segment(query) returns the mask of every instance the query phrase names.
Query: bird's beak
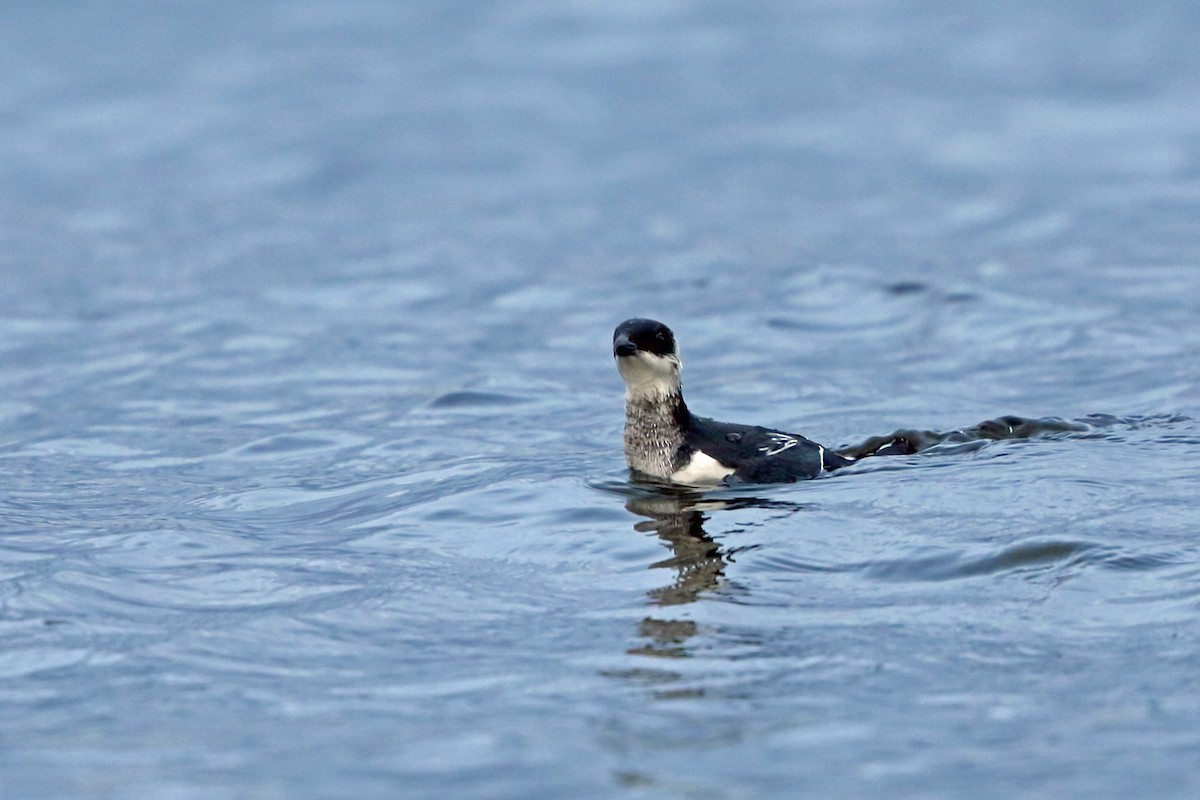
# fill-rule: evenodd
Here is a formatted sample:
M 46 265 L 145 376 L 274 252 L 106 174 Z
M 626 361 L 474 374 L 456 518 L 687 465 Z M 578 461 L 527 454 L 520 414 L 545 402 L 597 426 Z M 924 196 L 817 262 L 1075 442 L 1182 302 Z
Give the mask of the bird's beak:
M 630 341 L 626 335 L 622 334 L 615 337 L 613 344 L 613 351 L 614 357 L 622 357 L 635 355 L 637 351 L 637 347 Z

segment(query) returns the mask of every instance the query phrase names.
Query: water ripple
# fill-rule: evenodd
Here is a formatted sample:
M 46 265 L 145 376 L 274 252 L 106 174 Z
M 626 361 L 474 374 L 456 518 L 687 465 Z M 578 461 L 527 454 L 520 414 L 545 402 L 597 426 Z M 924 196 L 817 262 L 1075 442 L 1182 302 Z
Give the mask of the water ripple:
M 855 562 L 818 561 L 780 552 L 766 553 L 755 560 L 755 567 L 773 571 L 801 573 L 854 573 L 873 580 L 889 582 L 941 582 L 1006 574 L 1039 573 L 1085 565 L 1123 571 L 1145 571 L 1169 568 L 1193 562 L 1198 554 L 1185 550 L 1140 552 L 1083 541 L 1046 539 L 1021 542 L 982 552 L 945 549 L 931 551 L 927 548 L 906 556 Z
M 951 552 L 912 556 L 907 558 L 882 560 L 862 565 L 861 570 L 867 577 L 887 581 L 944 581 L 1014 572 L 1024 572 L 1052 566 L 1066 566 L 1079 562 L 1097 546 L 1082 542 L 1047 540 L 1015 544 L 987 554 L 970 554 Z

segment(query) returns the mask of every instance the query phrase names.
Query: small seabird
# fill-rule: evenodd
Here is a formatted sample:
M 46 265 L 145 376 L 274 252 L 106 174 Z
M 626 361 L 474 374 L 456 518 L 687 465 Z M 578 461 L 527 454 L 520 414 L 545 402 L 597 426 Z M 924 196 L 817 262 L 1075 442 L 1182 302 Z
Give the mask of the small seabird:
M 628 465 L 634 472 L 663 481 L 691 485 L 707 485 L 736 482 L 770 483 L 815 478 L 823 472 L 846 466 L 854 461 L 800 435 L 757 426 L 726 423 L 693 415 L 686 406 L 681 392 L 681 362 L 674 334 L 666 325 L 653 320 L 636 318 L 620 323 L 613 335 L 613 355 L 625 384 L 626 410 L 624 449 Z

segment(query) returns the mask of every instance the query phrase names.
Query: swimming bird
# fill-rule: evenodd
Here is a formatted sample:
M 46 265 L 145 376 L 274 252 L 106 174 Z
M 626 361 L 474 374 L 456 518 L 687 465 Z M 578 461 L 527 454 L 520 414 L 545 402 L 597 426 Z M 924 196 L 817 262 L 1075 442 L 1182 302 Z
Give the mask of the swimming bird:
M 1188 418 L 1169 415 L 1159 418 L 1124 418 L 1098 413 L 1072 421 L 1054 417 L 1033 418 L 1007 415 L 949 432 L 900 428 L 890 435 L 869 437 L 861 444 L 833 450 L 794 433 L 761 427 L 720 422 L 692 414 L 683 399 L 681 384 L 681 362 L 675 336 L 667 326 L 656 320 L 633 318 L 618 325 L 613 336 L 613 354 L 625 384 L 626 410 L 624 448 L 627 464 L 635 474 L 666 482 L 697 486 L 739 482 L 770 483 L 805 480 L 874 456 L 913 455 L 944 443 L 969 446 L 995 440 L 1026 439 L 1050 435 L 1084 435 L 1116 425 L 1139 425 L 1151 421 L 1179 422 Z
M 619 324 L 613 334 L 613 355 L 625 385 L 626 419 L 623 438 L 626 461 L 633 472 L 661 481 L 690 485 L 748 482 L 758 483 L 789 482 L 817 477 L 824 472 L 846 466 L 854 461 L 800 435 L 758 426 L 720 422 L 691 414 L 682 395 L 680 354 L 673 332 L 661 322 L 634 317 Z

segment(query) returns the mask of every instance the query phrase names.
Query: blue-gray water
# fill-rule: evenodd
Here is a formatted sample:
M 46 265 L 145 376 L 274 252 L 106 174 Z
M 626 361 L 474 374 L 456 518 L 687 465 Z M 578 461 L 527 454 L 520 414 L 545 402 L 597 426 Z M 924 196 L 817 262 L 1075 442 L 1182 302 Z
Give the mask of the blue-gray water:
M 0 27 L 0 796 L 7 798 L 647 797 L 1190 798 L 1200 793 L 1200 107 L 1200 14 L 1192 3 L 708 2 L 145 2 L 8 4 Z M 1072 418 L 1103 412 L 1131 420 L 1087 434 L 935 450 L 796 485 L 679 499 L 629 486 L 619 450 L 623 394 L 608 351 L 612 326 L 633 314 L 661 317 L 680 335 L 690 404 L 701 414 L 786 428 L 836 446 L 904 427 L 947 430 L 1005 413 Z

